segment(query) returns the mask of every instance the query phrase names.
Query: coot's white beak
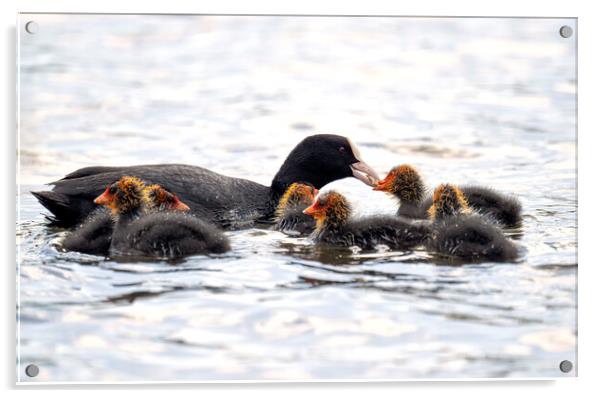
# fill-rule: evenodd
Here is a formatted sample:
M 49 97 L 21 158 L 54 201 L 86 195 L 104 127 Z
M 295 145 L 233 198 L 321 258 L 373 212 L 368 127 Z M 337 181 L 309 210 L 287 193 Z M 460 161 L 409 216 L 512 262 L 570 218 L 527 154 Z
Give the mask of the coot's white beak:
M 375 186 L 380 179 L 377 173 L 366 163 L 362 161 L 359 150 L 351 140 L 347 138 L 347 140 L 355 158 L 358 162 L 351 164 L 351 168 L 353 176 L 366 184 L 370 186 Z
M 353 176 L 366 184 L 370 186 L 375 186 L 380 179 L 377 173 L 367 163 L 360 161 L 355 163 L 351 164 L 351 168 Z

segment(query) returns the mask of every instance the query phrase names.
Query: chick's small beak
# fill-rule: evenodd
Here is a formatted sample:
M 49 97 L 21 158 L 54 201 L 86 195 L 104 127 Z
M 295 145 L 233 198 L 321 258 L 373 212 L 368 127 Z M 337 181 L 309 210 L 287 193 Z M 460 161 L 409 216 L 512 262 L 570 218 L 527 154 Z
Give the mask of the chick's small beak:
M 317 202 L 304 210 L 303 211 L 304 214 L 312 216 L 317 213 Z
M 383 179 L 385 180 L 378 181 L 376 185 L 373 189 L 375 191 L 382 191 L 386 192 L 389 191 L 389 182 L 387 178 Z
M 366 184 L 370 186 L 374 186 L 378 182 L 380 178 L 374 169 L 372 168 L 366 163 L 361 161 L 351 164 L 351 168 L 353 176 Z
M 107 187 L 105 191 L 100 195 L 96 198 L 95 197 L 94 202 L 95 204 L 107 206 L 108 205 L 113 201 L 113 197 L 112 196 L 109 192 L 109 188 Z
M 178 199 L 176 198 L 175 204 L 173 208 L 176 210 L 181 211 L 190 211 L 190 208 L 184 203 Z

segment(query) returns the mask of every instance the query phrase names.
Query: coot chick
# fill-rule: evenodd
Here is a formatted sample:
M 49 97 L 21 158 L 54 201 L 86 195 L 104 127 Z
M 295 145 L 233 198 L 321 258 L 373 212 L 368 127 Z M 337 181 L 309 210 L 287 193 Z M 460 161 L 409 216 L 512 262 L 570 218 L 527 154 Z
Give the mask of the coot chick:
M 114 220 L 110 211 L 104 208 L 99 208 L 92 213 L 80 226 L 66 236 L 62 243 L 62 247 L 69 251 L 76 251 L 81 253 L 99 255 L 107 255 L 109 251 L 113 232 Z M 149 210 L 158 211 L 167 211 L 171 210 L 182 211 L 188 211 L 189 207 L 179 200 L 177 196 L 165 190 L 160 186 L 155 184 L 144 188 L 149 197 Z
M 127 176 L 107 187 L 103 193 L 95 199 L 95 203 L 109 207 L 116 219 L 109 252 L 111 256 L 129 256 L 175 258 L 197 254 L 222 253 L 230 249 L 229 242 L 222 232 L 210 224 L 198 218 L 180 212 L 148 211 L 152 206 L 148 191 L 144 189 L 144 185 L 140 179 Z
M 384 216 L 372 216 L 350 221 L 351 211 L 351 206 L 344 196 L 334 191 L 330 191 L 318 197 L 310 207 L 306 209 L 303 213 L 313 216 L 316 221 L 316 226 L 312 236 L 316 243 L 324 243 L 343 247 L 357 246 L 363 249 L 373 249 L 380 245 L 386 245 L 393 249 L 409 249 L 423 243 L 430 233 L 430 228 L 427 224 L 407 222 L 398 217 Z
M 154 184 L 152 185 L 147 185 L 144 189 L 148 196 L 149 200 L 150 210 L 155 211 L 168 211 L 172 210 L 181 211 L 188 211 L 191 209 L 174 194 L 166 190 L 158 184 Z
M 462 192 L 458 187 L 450 184 L 443 184 L 436 188 L 433 197 L 433 204 L 429 210 L 433 231 L 431 236 L 427 241 L 425 245 L 428 250 L 444 255 L 471 261 L 507 261 L 515 259 L 518 254 L 516 246 L 506 238 L 501 230 L 482 216 L 472 213 Z
M 315 229 L 315 221 L 312 216 L 304 214 L 303 211 L 312 204 L 319 191 L 309 184 L 303 183 L 292 183 L 281 198 L 275 212 L 275 229 L 290 235 L 308 235 Z
M 390 193 L 399 199 L 400 205 L 397 215 L 411 218 L 424 219 L 428 218 L 427 210 L 432 206 L 432 197 L 426 197 L 426 188 L 419 173 L 411 165 L 402 165 L 393 168 L 385 178 L 378 182 L 374 190 Z M 460 188 L 469 206 L 481 214 L 490 218 L 498 223 L 503 227 L 513 227 L 521 224 L 522 214 L 522 206 L 516 198 L 499 192 L 493 189 L 480 186 L 461 186 Z
M 394 195 L 399 201 L 399 206 L 397 215 L 413 219 L 424 219 L 428 218 L 427 212 L 432 202 L 425 201 L 426 193 L 425 185 L 418 171 L 410 165 L 404 164 L 391 169 L 387 176 L 377 184 L 372 190 L 381 191 Z
M 88 167 L 74 171 L 58 181 L 53 182 L 53 191 L 31 192 L 52 214 L 48 219 L 56 226 L 73 226 L 81 221 L 96 208 L 92 200 L 102 193 L 102 189 L 125 175 L 133 176 L 157 183 L 169 191 L 177 195 L 190 206 L 193 214 L 224 228 L 238 229 L 252 226 L 256 223 L 273 223 L 275 210 L 279 200 L 291 183 L 304 181 L 319 189 L 330 182 L 348 177 L 354 177 L 371 186 L 379 179 L 375 171 L 361 160 L 358 150 L 347 137 L 329 134 L 320 134 L 306 137 L 291 151 L 272 181 L 271 186 L 266 186 L 244 179 L 228 177 L 200 167 L 177 164 L 148 165 L 124 167 Z

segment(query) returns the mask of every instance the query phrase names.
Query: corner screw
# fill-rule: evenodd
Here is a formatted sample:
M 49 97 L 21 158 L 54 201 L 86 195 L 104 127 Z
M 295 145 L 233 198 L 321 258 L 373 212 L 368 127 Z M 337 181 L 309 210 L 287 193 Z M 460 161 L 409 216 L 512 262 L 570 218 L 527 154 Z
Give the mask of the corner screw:
M 564 361 L 561 361 L 559 366 L 560 370 L 564 373 L 567 373 L 571 371 L 573 367 L 573 365 L 571 361 L 567 360 L 562 360 Z
M 34 377 L 36 377 L 39 373 L 39 369 L 37 365 L 33 364 L 30 364 L 26 366 L 25 371 L 26 375 L 33 378 Z
M 559 31 L 560 36 L 564 38 L 568 38 L 572 36 L 573 32 L 573 29 L 569 26 L 565 25 L 561 27 Z

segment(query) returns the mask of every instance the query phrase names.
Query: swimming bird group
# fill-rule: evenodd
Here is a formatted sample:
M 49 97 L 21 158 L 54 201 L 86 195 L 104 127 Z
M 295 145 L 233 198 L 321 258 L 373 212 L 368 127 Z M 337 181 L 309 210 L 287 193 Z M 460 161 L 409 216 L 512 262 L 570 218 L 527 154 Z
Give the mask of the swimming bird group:
M 174 164 L 121 167 L 91 167 L 80 169 L 55 182 L 52 191 L 31 192 L 52 214 L 47 217 L 53 225 L 72 228 L 62 243 L 63 249 L 112 257 L 175 258 L 197 254 L 219 254 L 230 250 L 230 244 L 223 231 L 249 227 L 259 224 L 273 224 L 273 228 L 293 236 L 309 236 L 316 244 L 348 247 L 356 246 L 369 251 L 383 245 L 399 250 L 406 250 L 422 247 L 436 255 L 457 258 L 468 261 L 507 261 L 517 258 L 517 247 L 504 235 L 503 228 L 519 225 L 521 218 L 521 205 L 517 199 L 484 187 L 441 184 L 430 197 L 420 175 L 410 164 L 394 167 L 382 181 L 376 172 L 361 159 L 358 148 L 348 139 L 339 135 L 321 134 L 307 137 L 292 150 L 268 187 L 248 180 L 224 176 L 200 167 Z M 336 191 L 318 192 L 326 183 L 352 176 L 379 191 L 383 191 L 398 199 L 399 207 L 396 215 L 382 215 L 354 218 L 348 200 Z

